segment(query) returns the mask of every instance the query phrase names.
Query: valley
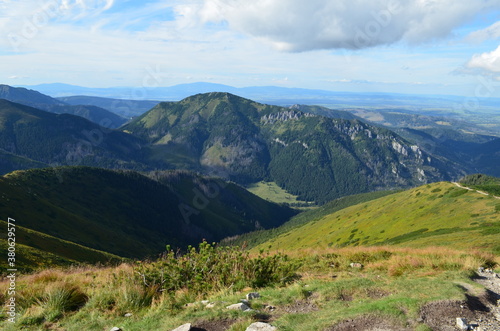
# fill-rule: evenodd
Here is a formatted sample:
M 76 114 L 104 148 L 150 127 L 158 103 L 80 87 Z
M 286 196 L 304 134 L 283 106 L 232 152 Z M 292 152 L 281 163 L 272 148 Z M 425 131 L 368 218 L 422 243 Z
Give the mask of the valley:
M 266 322 L 282 330 L 367 330 L 368 325 L 388 330 L 447 330 L 455 326 L 456 318 L 465 318 L 489 331 L 497 327 L 494 305 L 500 294 L 489 282 L 475 282 L 475 278 L 496 280 L 500 258 L 500 185 L 498 161 L 498 137 L 493 129 L 447 115 L 386 112 L 367 107 L 364 112 L 307 105 L 280 106 L 261 103 L 226 92 L 200 93 L 173 102 L 138 101 L 84 96 L 53 98 L 34 91 L 3 86 L 0 104 L 0 226 L 7 228 L 7 218 L 15 218 L 18 321 L 12 326 L 5 311 L 0 316 L 1 329 L 108 330 L 118 326 L 123 330 L 172 330 L 185 323 L 192 323 L 192 330 L 245 330 L 251 323 Z M 249 312 L 226 309 L 250 292 L 258 291 L 261 297 L 248 301 Z M 7 300 L 9 280 L 0 281 L 0 299 Z M 10 248 L 6 236 L 1 236 L 0 245 L 5 252 Z

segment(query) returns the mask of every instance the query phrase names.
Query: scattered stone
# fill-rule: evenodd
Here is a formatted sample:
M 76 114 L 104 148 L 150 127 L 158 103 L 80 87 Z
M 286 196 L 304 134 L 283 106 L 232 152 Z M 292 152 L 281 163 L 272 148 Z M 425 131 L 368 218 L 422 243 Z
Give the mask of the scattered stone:
M 494 316 L 498 322 L 499 320 L 500 322 L 500 312 L 496 312 L 495 311 Z
M 352 268 L 363 268 L 363 265 L 360 263 L 351 263 L 350 266 Z
M 131 317 L 134 315 L 131 313 L 128 313 L 124 314 L 124 317 Z
M 189 331 L 193 328 L 192 327 L 191 323 L 187 323 L 183 325 L 182 325 L 177 328 L 171 331 Z
M 497 307 L 500 307 L 500 299 L 499 300 L 498 299 L 496 303 Z
M 184 305 L 184 307 L 189 308 L 194 307 L 198 304 L 195 302 L 193 303 L 188 303 Z
M 122 331 L 122 329 L 118 327 L 113 327 L 113 328 L 109 330 L 111 331 Z
M 206 305 L 210 303 L 208 300 L 205 300 L 201 301 L 201 304 Z
M 485 269 L 484 267 L 479 267 L 478 269 L 478 273 L 483 273 Z
M 456 326 L 461 330 L 468 330 L 469 328 L 469 324 L 468 326 L 467 322 L 465 318 L 457 318 L 456 321 Z
M 273 311 L 277 308 L 275 306 L 269 305 L 264 305 L 264 309 L 271 311 Z
M 226 307 L 226 309 L 235 310 L 237 310 L 248 311 L 252 309 L 246 304 L 244 303 L 237 303 L 239 304 L 234 304 Z
M 257 322 L 252 324 L 248 327 L 247 327 L 246 331 L 276 331 L 277 329 L 277 328 L 269 324 L 261 322 Z
M 246 295 L 246 299 L 248 300 L 252 300 L 258 298 L 260 298 L 260 293 L 256 292 L 251 292 Z
M 245 299 L 241 299 L 240 302 L 245 304 L 249 306 L 250 306 L 250 305 L 249 301 Z
M 216 303 L 212 302 L 213 303 L 209 303 L 204 307 L 211 309 L 209 308 L 214 308 L 216 305 Z

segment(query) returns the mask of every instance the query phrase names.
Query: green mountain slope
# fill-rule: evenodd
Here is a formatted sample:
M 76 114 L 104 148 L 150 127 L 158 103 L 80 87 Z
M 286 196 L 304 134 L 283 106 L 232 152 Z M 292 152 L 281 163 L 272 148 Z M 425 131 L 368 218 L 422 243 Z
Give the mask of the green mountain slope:
M 35 161 L 27 158 L 18 156 L 14 154 L 1 150 L 0 151 L 0 174 L 5 174 L 17 170 L 22 170 L 36 168 L 41 168 L 49 166 L 44 163 Z
M 16 268 L 27 271 L 42 268 L 47 268 L 53 266 L 66 266 L 79 263 L 88 263 L 92 264 L 101 263 L 107 263 L 111 262 L 116 263 L 122 261 L 123 259 L 115 255 L 96 250 L 35 231 L 19 226 L 15 226 L 16 252 Z M 0 246 L 7 251 L 8 243 L 6 239 L 6 234 L 0 238 Z M 0 225 L 7 229 L 7 223 L 0 220 Z
M 303 212 L 293 217 L 287 222 L 276 228 L 255 231 L 236 236 L 225 238 L 222 242 L 229 245 L 236 246 L 244 246 L 250 248 L 254 247 L 282 234 L 286 233 L 296 228 L 298 228 L 309 222 L 316 221 L 326 216 L 335 212 L 357 204 L 370 201 L 378 198 L 397 193 L 399 191 L 377 191 L 375 192 L 365 193 L 339 198 L 314 209 Z
M 0 150 L 27 159 L 45 164 L 86 165 L 99 166 L 111 168 L 118 167 L 144 169 L 144 165 L 140 164 L 142 140 L 125 133 L 104 128 L 85 119 L 77 116 L 65 114 L 59 115 L 0 99 Z M 11 165 L 21 162 L 19 160 L 14 160 Z M 16 169 L 25 168 L 23 165 Z
M 313 220 L 300 227 L 272 239 L 257 247 L 284 250 L 291 250 L 308 247 L 318 249 L 329 247 L 337 247 L 365 245 L 398 245 L 414 247 L 431 246 L 445 246 L 455 248 L 475 248 L 500 253 L 500 201 L 496 198 L 460 188 L 449 182 L 441 182 L 420 187 L 343 209 L 319 219 Z
M 80 116 L 100 125 L 109 128 L 116 128 L 125 123 L 127 119 L 103 108 L 92 105 L 80 104 L 67 104 L 64 102 L 53 98 L 36 91 L 23 88 L 18 88 L 5 85 L 0 85 L 0 99 L 5 99 L 13 102 L 58 114 L 70 114 Z
M 151 110 L 124 126 L 123 130 L 149 141 L 151 145 L 149 160 L 169 167 L 186 168 L 226 177 L 243 184 L 265 180 L 273 182 L 303 200 L 313 200 L 323 203 L 342 196 L 375 190 L 403 187 L 456 177 L 460 177 L 463 173 L 459 167 L 445 159 L 430 155 L 388 130 L 371 126 L 356 120 L 334 119 L 302 112 L 298 110 L 261 104 L 226 93 L 209 93 L 192 96 L 179 102 L 161 103 Z
M 0 178 L 0 214 L 16 219 L 18 226 L 86 247 L 124 257 L 144 257 L 162 252 L 167 244 L 183 248 L 189 244 L 196 244 L 204 239 L 211 241 L 261 228 L 278 227 L 296 213 L 292 210 L 267 202 L 251 194 L 239 186 L 214 179 L 207 178 L 181 171 L 154 173 L 155 180 L 133 172 L 122 172 L 86 167 L 64 167 L 60 168 L 18 171 Z M 66 258 L 76 259 L 74 255 L 64 255 L 55 248 L 47 251 Z M 20 244 L 30 245 L 22 240 Z

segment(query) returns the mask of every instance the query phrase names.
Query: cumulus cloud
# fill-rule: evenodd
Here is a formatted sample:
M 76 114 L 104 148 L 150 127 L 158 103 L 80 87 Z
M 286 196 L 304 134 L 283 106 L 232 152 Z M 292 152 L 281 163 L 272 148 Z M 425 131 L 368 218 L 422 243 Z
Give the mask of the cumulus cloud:
M 500 77 L 498 74 L 500 74 L 500 46 L 492 52 L 488 52 L 481 54 L 474 55 L 471 60 L 467 63 L 466 67 L 469 69 L 478 70 L 484 73 L 491 74 Z
M 500 9 L 500 0 L 457 1 L 453 0 L 337 0 L 333 1 L 317 0 L 252 0 L 204 0 L 202 7 L 196 11 L 203 22 L 227 22 L 231 28 L 251 36 L 270 42 L 275 48 L 285 51 L 304 51 L 320 49 L 359 49 L 399 42 L 420 43 L 449 36 L 452 31 L 471 19 L 477 14 L 485 10 Z

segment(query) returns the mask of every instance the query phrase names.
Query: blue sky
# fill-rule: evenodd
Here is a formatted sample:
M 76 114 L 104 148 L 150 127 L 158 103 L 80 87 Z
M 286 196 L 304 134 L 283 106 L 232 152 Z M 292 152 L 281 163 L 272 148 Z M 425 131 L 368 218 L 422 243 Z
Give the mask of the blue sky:
M 193 82 L 212 82 L 240 87 L 270 85 L 344 91 L 390 92 L 428 94 L 449 94 L 469 96 L 500 97 L 500 0 L 307 0 L 149 0 L 0 0 L 0 82 L 12 85 L 32 85 L 57 82 L 92 87 L 130 86 L 141 87 L 167 86 Z

